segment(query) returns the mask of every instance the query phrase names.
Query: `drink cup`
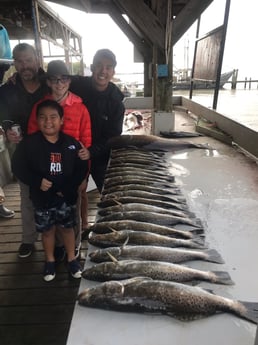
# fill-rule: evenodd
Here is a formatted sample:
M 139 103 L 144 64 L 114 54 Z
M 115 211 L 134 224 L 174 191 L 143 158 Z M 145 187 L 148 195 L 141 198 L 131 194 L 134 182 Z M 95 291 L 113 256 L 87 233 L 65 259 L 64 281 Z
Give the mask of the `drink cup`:
M 21 128 L 19 124 L 14 124 L 11 126 L 11 130 L 15 132 L 17 135 L 18 136 L 20 137 L 21 135 Z

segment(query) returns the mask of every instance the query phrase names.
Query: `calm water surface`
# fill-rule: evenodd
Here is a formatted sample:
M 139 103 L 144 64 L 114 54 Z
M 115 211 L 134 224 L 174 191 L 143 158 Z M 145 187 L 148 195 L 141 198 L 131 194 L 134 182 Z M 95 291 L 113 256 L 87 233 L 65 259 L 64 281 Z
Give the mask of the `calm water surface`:
M 251 89 L 239 89 L 233 90 L 225 88 L 219 91 L 218 101 L 217 106 L 217 111 L 222 114 L 238 122 L 243 124 L 248 127 L 254 130 L 258 131 L 258 89 L 255 88 Z M 214 90 L 194 90 L 192 100 L 201 104 L 212 109 Z M 189 91 L 183 90 L 178 90 L 173 92 L 174 95 L 181 95 L 189 98 Z

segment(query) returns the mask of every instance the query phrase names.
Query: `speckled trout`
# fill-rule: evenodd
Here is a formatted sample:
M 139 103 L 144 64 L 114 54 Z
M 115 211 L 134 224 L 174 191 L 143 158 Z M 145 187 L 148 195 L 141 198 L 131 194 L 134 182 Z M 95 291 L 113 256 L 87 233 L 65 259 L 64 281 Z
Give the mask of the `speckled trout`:
M 179 186 L 178 185 L 174 183 L 174 177 L 168 178 L 158 178 L 154 176 L 150 177 L 146 176 L 140 176 L 136 174 L 135 175 L 131 175 L 127 174 L 128 175 L 121 175 L 121 174 L 117 176 L 113 176 L 109 177 L 109 175 L 105 175 L 105 180 L 104 182 L 105 186 L 110 186 L 127 184 L 134 183 L 142 184 L 157 185 L 166 185 L 171 188 L 179 188 Z
M 156 246 L 147 246 L 141 245 L 135 246 L 125 245 L 127 246 L 115 247 L 111 247 L 99 249 L 93 251 L 89 253 L 90 260 L 94 262 L 112 261 L 110 254 L 118 260 L 144 260 L 159 261 L 175 263 L 179 263 L 196 260 L 200 260 L 222 264 L 224 262 L 221 256 L 215 249 L 199 250 L 193 250 L 181 248 L 171 248 Z
M 181 197 L 182 193 L 181 192 L 178 188 L 170 188 L 166 187 L 145 185 L 136 183 L 132 183 L 128 184 L 118 185 L 111 187 L 106 187 L 104 184 L 104 188 L 101 195 L 105 195 L 113 193 L 119 191 L 130 191 L 134 190 L 141 191 L 145 191 L 151 193 L 159 194 L 164 195 L 170 195 L 177 196 Z
M 103 195 L 101 196 L 101 200 L 105 200 L 111 198 L 116 198 L 128 196 L 134 197 L 147 198 L 150 200 L 157 200 L 161 201 L 170 202 L 182 203 L 186 205 L 186 199 L 180 195 L 170 195 L 164 194 L 164 190 L 163 189 L 163 194 L 159 194 L 157 193 L 140 190 L 131 189 L 133 190 L 126 189 L 128 190 L 115 191 L 109 194 Z
M 129 196 L 122 196 L 124 197 L 108 198 L 104 199 L 97 203 L 97 207 L 104 208 L 117 205 L 135 203 L 139 203 L 141 204 L 154 206 L 161 207 L 167 209 L 173 208 L 181 210 L 187 210 L 188 206 L 187 205 L 182 203 L 183 202 L 170 202 L 159 200 L 145 198 Z
M 210 316 L 219 313 L 231 313 L 238 317 L 249 321 L 256 324 L 258 323 L 258 303 L 240 301 L 227 298 L 214 294 L 202 288 L 179 283 L 154 280 L 138 277 L 122 281 L 110 281 L 98 284 L 96 287 L 86 289 L 79 294 L 78 299 L 79 304 L 88 307 L 120 311 L 165 314 L 184 321 L 190 321 Z
M 204 144 L 198 144 L 188 141 L 183 141 L 179 139 L 169 139 L 161 138 L 157 136 L 153 135 L 120 135 L 122 136 L 112 137 L 108 143 L 109 147 L 117 149 L 123 147 L 136 147 L 147 150 L 162 150 L 166 151 L 173 150 L 177 150 L 189 148 L 194 148 L 211 149 L 210 145 Z
M 131 230 L 138 231 L 150 232 L 171 237 L 191 239 L 199 235 L 199 236 L 204 234 L 204 229 L 200 228 L 184 229 L 178 229 L 166 226 L 142 222 L 138 222 L 133 220 L 113 221 L 97 223 L 93 224 L 88 230 L 100 234 L 109 233 L 113 231 Z
M 138 231 L 130 230 L 123 230 L 115 232 L 102 234 L 95 234 L 92 232 L 90 232 L 88 240 L 90 244 L 104 248 L 112 246 L 122 246 L 127 240 L 127 244 L 132 245 L 154 245 L 166 247 L 181 247 L 201 249 L 205 249 L 204 241 L 204 237 L 199 237 L 192 239 L 184 239 L 174 238 L 170 237 L 149 232 Z
M 151 278 L 156 280 L 160 280 L 180 282 L 207 281 L 212 283 L 228 285 L 232 285 L 234 284 L 227 272 L 221 271 L 205 271 L 167 262 L 154 261 L 148 260 L 144 261 L 138 260 L 122 260 L 124 261 L 106 262 L 102 262 L 85 269 L 82 273 L 83 278 L 96 281 L 119 280 L 142 276 Z
M 118 220 L 132 220 L 151 223 L 161 225 L 166 225 L 168 226 L 178 224 L 185 224 L 198 227 L 203 227 L 200 219 L 196 218 L 180 217 L 173 215 L 164 214 L 155 212 L 130 211 L 129 211 L 127 212 L 116 212 L 112 214 L 98 218 L 97 222 L 109 221 Z
M 109 206 L 98 210 L 98 215 L 101 216 L 106 216 L 121 212 L 131 212 L 136 211 L 144 213 L 149 213 L 149 212 L 153 213 L 157 213 L 166 215 L 170 215 L 179 217 L 188 218 L 194 218 L 195 214 L 194 213 L 187 210 L 179 210 L 172 207 L 168 209 L 163 207 L 144 204 L 136 202 L 132 202 L 134 203 L 119 204 L 121 205 L 118 204 L 114 206 Z
M 134 177 L 126 177 L 124 178 L 120 176 L 120 177 L 115 178 L 107 179 L 104 180 L 104 187 L 105 189 L 109 189 L 113 188 L 117 186 L 121 186 L 133 184 L 137 184 L 137 185 L 153 187 L 160 188 L 168 188 L 172 189 L 178 193 L 179 194 L 180 193 L 180 189 L 178 185 L 174 184 L 173 182 L 157 180 L 154 179 L 140 178 L 136 176 Z
M 175 180 L 174 176 L 170 175 L 167 170 L 163 172 L 154 171 L 143 169 L 141 169 L 130 167 L 125 168 L 121 167 L 117 168 L 113 167 L 112 169 L 110 166 L 106 172 L 105 177 L 127 176 L 131 176 L 144 177 L 150 177 L 159 179 L 161 178 L 168 181 L 172 182 Z
M 113 149 L 111 153 L 111 157 L 118 157 L 122 156 L 124 157 L 131 156 L 135 157 L 136 156 L 144 158 L 147 157 L 161 158 L 165 156 L 165 153 L 161 151 L 151 151 L 141 150 L 138 148 L 130 148 L 126 147 L 126 148 Z

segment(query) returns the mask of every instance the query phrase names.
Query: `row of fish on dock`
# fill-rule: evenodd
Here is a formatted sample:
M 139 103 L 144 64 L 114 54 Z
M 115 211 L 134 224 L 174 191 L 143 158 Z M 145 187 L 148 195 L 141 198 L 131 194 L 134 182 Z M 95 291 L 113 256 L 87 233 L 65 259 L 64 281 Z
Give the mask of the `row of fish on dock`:
M 97 286 L 85 289 L 78 296 L 79 304 L 83 306 L 113 310 L 167 314 L 181 320 L 190 320 L 202 318 L 221 312 L 231 313 L 254 323 L 258 323 L 258 303 L 239 301 L 226 298 L 194 284 L 204 281 L 214 284 L 234 285 L 228 272 L 217 270 L 202 270 L 189 267 L 184 263 L 195 260 L 200 260 L 222 265 L 224 261 L 216 249 L 209 248 L 205 242 L 205 230 L 202 222 L 189 208 L 180 186 L 171 174 L 165 152 L 191 148 L 207 148 L 207 146 L 184 141 L 139 135 L 131 136 L 123 135 L 110 142 L 112 150 L 110 161 L 106 174 L 104 186 L 98 206 L 98 213 L 88 240 L 91 245 L 99 247 L 88 254 L 93 265 L 85 268 L 82 274 L 83 278 L 100 282 Z

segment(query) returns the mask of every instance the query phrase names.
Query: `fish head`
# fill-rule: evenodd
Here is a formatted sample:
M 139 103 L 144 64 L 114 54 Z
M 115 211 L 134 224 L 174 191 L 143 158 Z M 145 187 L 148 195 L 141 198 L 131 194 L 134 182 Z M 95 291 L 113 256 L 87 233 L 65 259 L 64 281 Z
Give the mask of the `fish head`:
M 109 256 L 105 253 L 101 253 L 103 252 L 100 250 L 95 250 L 91 252 L 90 251 L 89 256 L 91 261 L 95 262 L 99 262 L 106 261 L 105 259 L 104 261 L 104 257 L 106 258 Z
M 78 296 L 78 301 L 80 305 L 95 307 L 99 307 L 104 308 L 109 306 L 111 302 L 109 301 L 113 300 L 113 302 L 116 298 L 120 298 L 123 297 L 124 289 L 124 287 L 122 283 L 118 281 L 111 281 L 109 282 L 105 282 L 100 284 L 95 287 L 91 288 L 88 288 L 82 291 Z
M 97 264 L 85 269 L 82 273 L 82 277 L 86 279 L 97 281 L 103 281 L 110 280 L 113 278 L 113 274 L 117 271 L 116 266 L 118 266 L 118 264 L 113 262 L 104 262 Z
M 121 249 L 117 247 L 112 247 L 112 249 L 108 248 L 104 249 L 99 249 L 95 250 L 90 253 L 89 254 L 90 260 L 94 262 L 111 261 L 112 261 L 108 253 L 111 253 L 116 258 L 120 255 L 121 251 Z
M 90 240 L 92 244 L 100 242 L 107 240 L 112 240 L 112 239 L 116 240 L 120 238 L 121 236 L 121 235 L 118 230 L 118 232 L 113 232 L 109 233 L 99 234 L 91 233 L 89 239 Z

